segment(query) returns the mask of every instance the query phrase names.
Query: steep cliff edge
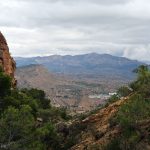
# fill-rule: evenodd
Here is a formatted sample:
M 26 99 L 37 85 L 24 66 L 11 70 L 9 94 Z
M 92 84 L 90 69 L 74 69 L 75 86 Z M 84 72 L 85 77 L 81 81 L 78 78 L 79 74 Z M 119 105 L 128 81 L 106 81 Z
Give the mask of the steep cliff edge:
M 9 48 L 6 40 L 2 33 L 0 31 L 0 65 L 5 73 L 8 75 L 12 78 L 12 87 L 15 87 L 16 85 L 16 79 L 14 77 L 14 73 L 16 68 L 16 64 L 14 60 L 11 56 L 9 50 Z

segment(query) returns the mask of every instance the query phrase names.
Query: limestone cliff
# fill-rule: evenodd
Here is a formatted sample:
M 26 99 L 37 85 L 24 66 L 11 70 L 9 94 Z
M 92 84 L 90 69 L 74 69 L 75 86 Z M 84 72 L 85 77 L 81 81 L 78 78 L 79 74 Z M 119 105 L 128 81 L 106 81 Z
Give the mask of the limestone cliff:
M 15 87 L 16 85 L 16 79 L 14 77 L 14 73 L 16 68 L 16 64 L 14 60 L 11 56 L 9 50 L 9 48 L 6 40 L 2 33 L 0 31 L 0 65 L 5 73 L 8 75 L 12 78 L 12 87 Z

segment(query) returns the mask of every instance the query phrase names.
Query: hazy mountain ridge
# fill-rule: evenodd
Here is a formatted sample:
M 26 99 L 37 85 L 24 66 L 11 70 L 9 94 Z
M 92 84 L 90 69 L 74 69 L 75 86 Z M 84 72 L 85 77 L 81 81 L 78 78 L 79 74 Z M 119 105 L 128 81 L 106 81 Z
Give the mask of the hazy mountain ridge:
M 130 60 L 126 58 L 113 56 L 108 54 L 103 54 L 91 53 L 89 54 L 72 56 L 70 55 L 63 56 L 57 55 L 42 57 L 23 58 L 19 57 L 15 58 L 18 67 L 33 64 L 41 64 L 46 67 L 49 71 L 62 74 L 70 74 L 77 75 L 81 74 L 92 75 L 90 74 L 102 75 L 106 76 L 109 75 L 126 77 L 131 79 L 133 76 L 132 70 L 136 68 L 143 63 L 135 60 Z

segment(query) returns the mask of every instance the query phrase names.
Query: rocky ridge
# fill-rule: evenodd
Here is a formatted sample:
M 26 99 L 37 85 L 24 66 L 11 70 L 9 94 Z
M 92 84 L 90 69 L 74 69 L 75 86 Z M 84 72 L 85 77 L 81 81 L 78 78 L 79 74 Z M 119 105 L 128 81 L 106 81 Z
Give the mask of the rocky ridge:
M 12 86 L 15 87 L 16 85 L 16 80 L 14 76 L 14 73 L 16 68 L 16 64 L 14 60 L 11 56 L 9 50 L 9 48 L 6 40 L 2 33 L 0 31 L 0 65 L 5 73 L 8 75 L 12 78 Z
M 129 102 L 131 94 L 130 96 L 122 98 L 122 99 L 115 102 L 102 109 L 101 109 L 94 114 L 81 121 L 79 124 L 85 125 L 87 126 L 87 130 L 82 131 L 80 136 L 81 138 L 79 142 L 70 149 L 71 150 L 104 150 L 106 145 L 107 145 L 113 140 L 119 136 L 122 132 L 122 130 L 118 124 L 112 124 L 110 120 L 114 117 L 115 117 L 120 107 L 125 104 Z M 137 142 L 136 149 L 139 150 L 137 149 L 142 150 L 140 149 L 150 150 L 150 145 L 147 139 L 149 138 L 150 133 L 149 129 L 150 125 L 150 119 L 143 119 L 145 120 L 138 121 L 136 128 L 141 134 L 142 136 L 138 143 Z
M 118 126 L 111 127 L 109 121 L 117 112 L 120 106 L 124 104 L 128 99 L 129 98 L 125 98 L 123 99 L 111 104 L 107 107 L 100 110 L 95 114 L 92 115 L 81 121 L 82 124 L 86 124 L 88 126 L 88 130 L 82 132 L 81 135 L 81 139 L 79 143 L 71 148 L 71 150 L 85 150 L 83 149 L 89 150 L 93 149 L 94 150 L 94 146 L 97 145 L 102 146 L 106 145 L 114 138 L 119 134 L 120 130 Z

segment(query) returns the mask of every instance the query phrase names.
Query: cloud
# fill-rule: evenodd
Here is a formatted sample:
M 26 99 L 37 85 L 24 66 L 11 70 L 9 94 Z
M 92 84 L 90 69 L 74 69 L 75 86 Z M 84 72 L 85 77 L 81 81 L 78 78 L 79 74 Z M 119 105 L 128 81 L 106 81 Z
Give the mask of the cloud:
M 123 56 L 126 57 L 133 59 L 135 59 L 135 58 L 141 61 L 148 61 L 146 62 L 150 61 L 149 57 L 150 55 L 150 44 L 148 45 L 142 46 L 144 45 L 139 45 L 139 47 L 128 48 L 124 50 Z
M 0 15 L 0 29 L 6 37 L 10 46 L 11 53 L 15 56 L 34 56 L 39 55 L 64 54 L 81 54 L 89 52 L 108 53 L 115 55 L 128 57 L 133 59 L 146 60 L 150 60 L 150 58 L 147 57 L 149 53 L 150 35 L 150 1 L 148 0 L 85 0 L 77 0 L 75 1 L 65 0 L 6 0 L 4 1 L 0 1 L 0 9 L 2 13 Z

